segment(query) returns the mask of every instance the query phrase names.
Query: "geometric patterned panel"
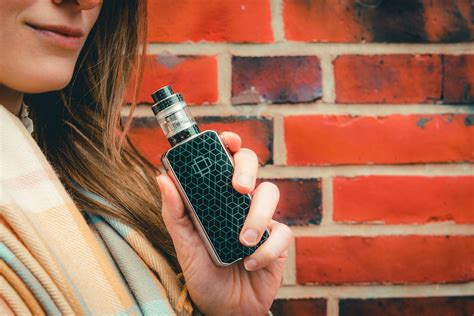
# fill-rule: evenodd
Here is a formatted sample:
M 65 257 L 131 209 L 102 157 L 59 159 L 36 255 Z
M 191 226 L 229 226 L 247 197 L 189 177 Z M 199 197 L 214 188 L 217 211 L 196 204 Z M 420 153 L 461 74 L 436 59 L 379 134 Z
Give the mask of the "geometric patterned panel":
M 239 235 L 250 206 L 250 195 L 238 193 L 232 186 L 232 177 L 234 169 L 224 147 L 220 141 L 218 134 L 214 131 L 209 130 L 201 133 L 197 136 L 170 149 L 166 155 L 170 165 L 195 211 L 212 245 L 219 260 L 224 264 L 230 264 L 251 254 L 268 238 L 268 232 L 266 231 L 258 245 L 253 247 L 246 247 L 239 242 Z

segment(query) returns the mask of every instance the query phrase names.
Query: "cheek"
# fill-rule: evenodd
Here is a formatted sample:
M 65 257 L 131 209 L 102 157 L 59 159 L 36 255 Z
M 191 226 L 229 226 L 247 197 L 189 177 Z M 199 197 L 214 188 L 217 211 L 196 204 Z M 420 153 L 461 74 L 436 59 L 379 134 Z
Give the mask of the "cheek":
M 12 24 L 8 27 L 0 30 L 0 46 L 8 49 L 0 49 L 0 84 L 4 85 L 17 91 L 28 93 L 37 93 L 62 89 L 70 81 L 79 52 L 60 50 L 43 43 L 28 27 L 19 23 Z
M 27 8 L 32 5 L 31 0 L 0 0 L 0 84 L 21 92 L 30 93 L 38 93 L 62 89 L 69 83 L 80 51 L 67 51 L 55 48 L 46 43 L 21 21 L 23 12 L 27 12 Z M 84 11 L 84 29 L 90 31 L 97 20 L 101 7 L 90 10 Z
M 99 6 L 93 9 L 83 12 L 86 23 L 86 29 L 89 31 L 86 33 L 89 33 L 91 29 L 92 29 L 96 22 L 100 13 L 102 6 L 102 5 Z
M 66 59 L 62 58 L 58 59 L 51 58 L 51 55 L 44 51 L 37 45 L 37 41 L 21 21 L 25 12 L 32 8 L 37 4 L 36 0 L 0 0 L 0 84 L 22 92 L 39 91 L 52 87 L 56 87 L 69 76 L 69 69 L 74 62 L 71 58 Z

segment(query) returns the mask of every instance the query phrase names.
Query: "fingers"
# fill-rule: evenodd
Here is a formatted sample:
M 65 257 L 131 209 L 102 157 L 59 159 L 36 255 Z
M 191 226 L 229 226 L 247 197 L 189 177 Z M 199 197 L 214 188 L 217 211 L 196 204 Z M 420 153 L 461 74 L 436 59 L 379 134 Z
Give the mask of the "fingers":
M 272 220 L 271 233 L 268 239 L 251 255 L 244 260 L 244 266 L 247 271 L 254 271 L 263 268 L 270 264 L 279 258 L 284 258 L 288 255 L 288 251 L 292 238 L 292 233 L 289 227 L 281 223 Z
M 191 221 L 185 212 L 184 205 L 175 185 L 169 176 L 161 174 L 156 178 L 162 195 L 162 214 L 166 227 L 170 234 L 175 244 L 187 239 L 187 237 L 193 232 L 194 228 Z
M 252 150 L 245 148 L 241 148 L 242 141 L 239 135 L 235 133 L 226 131 L 221 134 L 222 139 L 228 146 L 230 152 L 234 154 L 233 157 L 235 169 L 234 171 L 232 183 L 234 188 L 240 193 L 245 194 L 252 192 L 254 190 L 258 169 L 258 158 Z
M 228 144 L 230 152 L 233 153 L 237 152 L 240 148 L 242 144 L 242 142 L 240 137 L 238 134 L 231 132 L 222 132 L 221 135 L 222 139 L 223 137 L 224 142 Z
M 270 182 L 263 182 L 255 189 L 249 211 L 240 234 L 240 241 L 243 245 L 250 246 L 254 246 L 257 244 L 265 230 L 270 223 L 278 203 L 280 194 L 277 186 Z
M 232 182 L 234 189 L 243 194 L 249 193 L 253 191 L 255 187 L 256 179 L 258 171 L 258 159 L 256 154 L 251 150 L 247 148 L 241 148 L 233 155 L 234 161 L 234 170 Z

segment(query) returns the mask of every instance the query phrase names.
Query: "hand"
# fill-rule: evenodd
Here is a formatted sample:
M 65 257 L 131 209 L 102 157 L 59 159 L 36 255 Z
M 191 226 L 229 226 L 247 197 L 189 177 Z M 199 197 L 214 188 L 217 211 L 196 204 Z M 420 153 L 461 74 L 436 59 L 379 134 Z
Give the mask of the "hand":
M 260 239 L 264 231 L 268 227 L 270 231 L 270 237 L 250 256 L 239 262 L 227 267 L 219 267 L 214 264 L 203 243 L 186 212 L 182 200 L 172 179 L 167 175 L 162 174 L 156 177 L 162 193 L 162 214 L 166 226 L 172 238 L 183 273 L 190 296 L 201 312 L 207 315 L 263 315 L 267 313 L 281 284 L 285 261 L 288 255 L 288 250 L 292 237 L 289 227 L 272 219 L 279 197 L 279 190 L 273 183 L 263 182 L 255 188 L 258 166 L 258 160 L 256 155 L 253 151 L 241 147 L 241 139 L 236 133 L 225 132 L 221 135 L 227 143 L 232 154 L 235 167 L 232 183 L 233 187 L 241 193 L 252 193 L 252 200 L 249 212 L 239 237 L 242 244 L 248 246 L 255 246 Z

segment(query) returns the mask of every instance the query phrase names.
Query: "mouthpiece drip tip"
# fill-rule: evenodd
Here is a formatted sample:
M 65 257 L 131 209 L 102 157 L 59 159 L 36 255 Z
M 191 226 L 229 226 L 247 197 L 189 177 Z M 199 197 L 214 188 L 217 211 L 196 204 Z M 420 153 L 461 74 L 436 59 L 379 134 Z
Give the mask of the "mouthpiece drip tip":
M 182 141 L 200 132 L 200 131 L 195 121 L 187 107 L 186 103 L 180 93 L 174 93 L 171 86 L 167 85 L 159 89 L 152 94 L 152 97 L 155 103 L 152 107 L 153 112 L 170 144 L 173 146 Z

